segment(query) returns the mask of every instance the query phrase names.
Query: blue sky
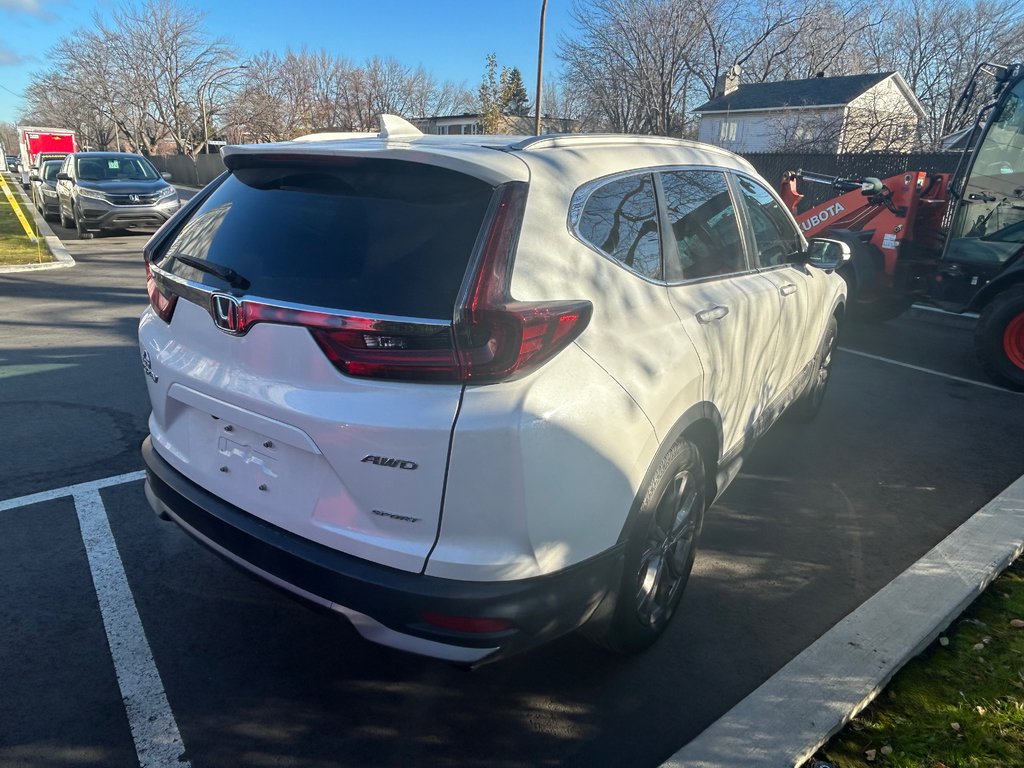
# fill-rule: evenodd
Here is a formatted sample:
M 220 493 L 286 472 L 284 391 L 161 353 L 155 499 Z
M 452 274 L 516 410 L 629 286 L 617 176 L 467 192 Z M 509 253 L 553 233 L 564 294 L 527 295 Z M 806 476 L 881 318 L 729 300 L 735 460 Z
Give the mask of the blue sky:
M 283 51 L 287 48 L 325 49 L 359 63 L 372 56 L 391 57 L 408 66 L 421 65 L 439 79 L 463 82 L 474 91 L 483 77 L 488 53 L 495 52 L 500 66 L 519 66 L 532 99 L 536 81 L 537 49 L 541 0 L 333 0 L 287 0 L 218 0 L 214 3 L 191 3 L 205 11 L 208 33 L 230 39 L 243 54 L 266 50 Z M 80 28 L 90 26 L 94 11 L 109 19 L 121 3 L 110 0 L 0 0 L 0 121 L 18 122 L 22 103 L 20 96 L 34 70 L 46 67 L 46 52 L 52 43 Z M 545 79 L 555 76 L 559 63 L 556 56 L 559 36 L 572 32 L 571 0 L 548 0 L 545 55 Z

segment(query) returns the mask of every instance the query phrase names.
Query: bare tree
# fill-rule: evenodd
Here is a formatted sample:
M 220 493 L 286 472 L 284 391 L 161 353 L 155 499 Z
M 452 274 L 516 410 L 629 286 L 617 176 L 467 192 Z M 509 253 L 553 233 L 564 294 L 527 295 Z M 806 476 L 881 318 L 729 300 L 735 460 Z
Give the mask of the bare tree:
M 745 59 L 743 66 L 743 79 L 747 82 L 763 82 L 810 78 L 824 71 L 831 77 L 870 71 L 871 59 L 864 51 L 867 41 L 882 28 L 893 15 L 892 6 L 881 6 L 868 0 L 854 0 L 840 4 L 835 0 L 825 0 L 810 5 L 790 23 L 781 25 Z
M 148 0 L 126 3 L 115 10 L 110 19 L 94 14 L 93 25 L 59 40 L 50 51 L 51 66 L 34 74 L 27 92 L 28 112 L 77 129 L 99 148 L 114 142 L 117 146 L 147 153 L 157 152 L 162 140 L 170 140 L 178 151 L 193 157 L 201 150 L 205 129 L 202 118 L 216 111 L 211 87 L 216 77 L 233 61 L 234 52 L 225 40 L 212 38 L 205 31 L 203 14 L 175 0 Z
M 561 132 L 577 131 L 582 132 L 592 132 L 600 129 L 600 121 L 598 117 L 590 112 L 588 102 L 577 92 L 565 87 L 562 83 L 552 80 L 545 83 L 543 87 L 543 96 L 542 115 L 556 122 L 562 120 Z
M 207 111 L 202 100 L 208 100 L 211 81 L 235 60 L 235 52 L 224 38 L 210 38 L 204 28 L 204 14 L 175 0 L 146 0 L 140 3 L 128 3 L 122 6 L 110 25 L 101 21 L 97 26 L 122 78 L 132 86 L 140 113 L 148 113 L 173 143 L 178 152 L 194 158 L 202 148 L 203 118 Z M 144 120 L 137 128 L 145 132 Z
M 807 13 L 805 4 L 796 0 L 760 0 L 747 4 L 740 4 L 727 0 L 705 0 L 704 4 L 696 7 L 703 33 L 696 55 L 688 58 L 693 73 L 701 83 L 705 98 L 714 98 L 719 81 L 733 65 L 743 69 L 758 56 L 767 57 L 766 50 L 778 49 L 777 41 L 792 34 Z M 761 76 L 768 78 L 767 71 Z
M 0 122 L 0 140 L 7 154 L 17 154 L 19 145 L 17 128 L 14 123 L 6 122 Z
M 565 65 L 565 88 L 581 93 L 592 105 L 592 111 L 602 116 L 606 129 L 614 131 L 679 135 L 687 130 L 687 105 L 694 83 L 692 63 L 701 45 L 699 5 L 668 0 L 593 0 L 588 3 L 577 0 L 572 14 L 580 33 L 578 39 L 562 39 L 559 54 Z
M 235 95 L 225 111 L 228 123 L 235 125 L 233 136 L 250 141 L 277 141 L 320 130 L 367 131 L 376 129 L 380 113 L 390 113 L 409 118 L 467 109 L 471 99 L 464 87 L 448 82 L 440 83 L 422 68 L 406 67 L 394 59 L 372 58 L 361 67 L 323 50 L 311 51 L 304 48 L 297 51 L 288 50 L 283 56 L 266 50 L 250 58 L 239 80 Z
M 974 102 L 962 111 L 955 110 L 960 96 L 977 65 L 985 60 L 1006 63 L 1020 61 L 1024 55 L 1024 4 L 1019 0 L 996 2 L 992 0 L 969 0 L 963 3 L 950 4 L 937 0 L 907 0 L 895 10 L 890 21 L 867 39 L 871 69 L 900 71 L 928 113 L 921 129 L 921 140 L 925 147 L 936 148 L 942 135 L 970 126 L 986 97 L 987 88 L 979 87 Z

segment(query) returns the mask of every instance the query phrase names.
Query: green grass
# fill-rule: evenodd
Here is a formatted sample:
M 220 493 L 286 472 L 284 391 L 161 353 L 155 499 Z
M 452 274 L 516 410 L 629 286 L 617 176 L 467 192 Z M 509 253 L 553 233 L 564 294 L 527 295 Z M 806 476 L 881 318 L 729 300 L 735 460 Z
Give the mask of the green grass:
M 41 238 L 34 242 L 29 240 L 5 195 L 0 192 L 0 265 L 18 265 L 40 263 L 53 261 L 52 255 Z M 35 232 L 35 224 L 27 204 L 14 193 L 22 207 L 23 213 Z
M 876 701 L 823 748 L 815 758 L 841 768 L 1016 768 L 1024 765 L 1024 629 L 1011 626 L 1011 620 L 1024 619 L 1024 563 L 1013 564 L 944 634 L 948 645 L 937 642 L 903 668 Z M 868 750 L 875 750 L 873 761 L 868 760 Z

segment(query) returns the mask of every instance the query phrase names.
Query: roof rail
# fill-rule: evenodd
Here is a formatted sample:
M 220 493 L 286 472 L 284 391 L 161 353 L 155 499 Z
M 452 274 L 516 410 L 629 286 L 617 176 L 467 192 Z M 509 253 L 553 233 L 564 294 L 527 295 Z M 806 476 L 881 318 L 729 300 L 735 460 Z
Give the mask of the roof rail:
M 511 149 L 524 150 L 534 150 L 566 146 L 634 144 L 639 140 L 646 144 L 677 146 L 696 146 L 696 142 L 677 138 L 651 135 L 638 136 L 633 134 L 553 134 L 528 137 L 512 145 Z
M 293 141 L 298 142 L 311 142 L 343 139 L 364 138 L 376 138 L 379 134 L 371 132 L 353 132 L 325 131 L 296 137 Z

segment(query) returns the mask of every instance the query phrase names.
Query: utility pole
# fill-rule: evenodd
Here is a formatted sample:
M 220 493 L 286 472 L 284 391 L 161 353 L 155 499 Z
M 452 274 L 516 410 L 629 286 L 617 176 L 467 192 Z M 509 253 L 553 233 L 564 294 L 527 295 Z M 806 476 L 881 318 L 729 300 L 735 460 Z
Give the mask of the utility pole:
M 547 0 L 542 0 L 538 50 L 538 59 L 535 116 L 535 135 L 541 135 L 541 113 L 542 91 L 543 63 L 545 23 Z

